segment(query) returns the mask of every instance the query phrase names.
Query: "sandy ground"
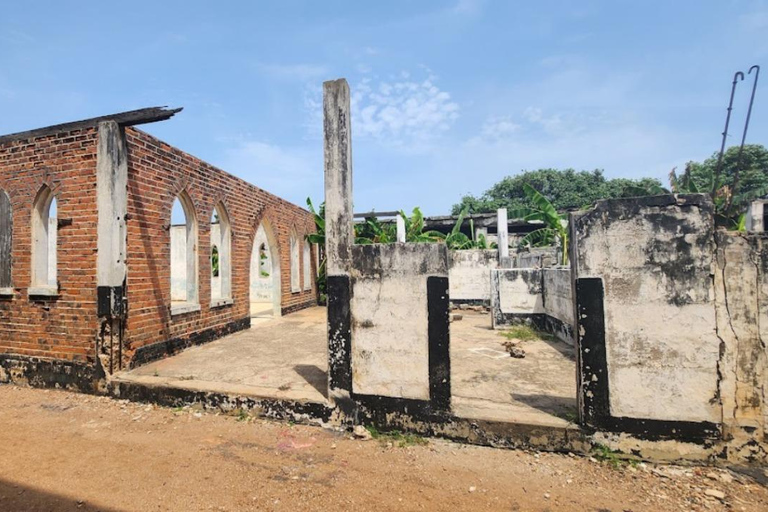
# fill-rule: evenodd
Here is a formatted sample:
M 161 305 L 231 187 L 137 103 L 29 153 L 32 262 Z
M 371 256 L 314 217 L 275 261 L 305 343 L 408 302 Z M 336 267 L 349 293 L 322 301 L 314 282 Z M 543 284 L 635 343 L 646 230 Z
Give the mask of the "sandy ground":
M 326 308 L 313 307 L 277 319 L 255 318 L 251 328 L 201 346 L 190 348 L 175 356 L 154 362 L 117 376 L 121 380 L 188 389 L 214 391 L 225 393 L 317 402 L 325 402 L 327 379 Z M 451 353 L 452 407 L 455 414 L 462 417 L 565 427 L 569 424 L 564 418 L 576 416 L 576 383 L 575 356 L 573 348 L 559 341 L 537 340 L 521 344 L 527 354 L 524 359 L 511 358 L 502 345 L 505 339 L 492 329 L 490 315 L 471 311 L 460 311 L 462 320 L 451 323 Z
M 344 511 L 393 510 L 588 510 L 593 511 L 768 510 L 768 490 L 747 478 L 721 470 L 644 465 L 615 469 L 612 464 L 582 457 L 474 447 L 437 440 L 403 447 L 387 441 L 354 439 L 347 433 L 313 427 L 211 414 L 191 408 L 175 410 L 59 391 L 35 390 L 0 385 L 0 511 L 73 511 L 77 510 L 130 511 L 340 510 Z M 706 493 L 724 492 L 724 499 L 709 497 Z

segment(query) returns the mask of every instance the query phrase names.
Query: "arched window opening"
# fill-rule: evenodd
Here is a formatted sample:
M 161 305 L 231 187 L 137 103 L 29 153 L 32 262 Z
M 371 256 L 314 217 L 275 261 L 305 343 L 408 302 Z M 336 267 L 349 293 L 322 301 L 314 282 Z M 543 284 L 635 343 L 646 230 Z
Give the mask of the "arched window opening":
M 172 209 L 170 233 L 171 296 L 172 313 L 181 313 L 193 310 L 198 303 L 197 270 L 197 225 L 192 201 L 186 193 L 182 192 L 175 200 Z
M 31 287 L 29 291 L 30 295 L 49 295 L 56 294 L 58 290 L 57 277 L 57 234 L 58 228 L 56 199 L 50 187 L 44 186 L 40 191 L 34 203 L 32 214 L 32 272 Z
M 303 278 L 304 290 L 311 290 L 312 286 L 311 263 L 311 248 L 309 242 L 305 240 L 304 242 L 303 259 Z
M 279 316 L 281 312 L 281 284 L 280 259 L 277 250 L 277 241 L 274 237 L 274 233 L 268 221 L 264 220 L 256 231 L 252 247 L 250 266 L 250 310 L 252 319 L 258 319 L 273 318 Z
M 13 293 L 12 286 L 11 272 L 12 260 L 11 256 L 13 231 L 12 212 L 10 199 L 5 191 L 0 190 L 0 295 L 7 295 Z
M 299 270 L 299 246 L 298 239 L 295 232 L 291 232 L 290 239 L 290 270 L 291 292 L 293 293 L 301 291 Z
M 211 301 L 226 301 L 231 298 L 231 229 L 228 216 L 223 205 L 219 204 L 213 209 L 210 221 L 211 265 Z

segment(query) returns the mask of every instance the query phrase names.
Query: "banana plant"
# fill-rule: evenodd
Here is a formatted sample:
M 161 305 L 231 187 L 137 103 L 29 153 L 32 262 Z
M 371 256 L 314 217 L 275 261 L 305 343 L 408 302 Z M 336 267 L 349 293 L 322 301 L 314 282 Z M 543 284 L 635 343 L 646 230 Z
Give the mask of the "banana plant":
M 423 215 L 419 207 L 414 207 L 410 217 L 401 209 L 398 214 L 403 218 L 405 226 L 405 235 L 406 242 L 422 243 L 439 242 L 444 241 L 445 235 L 437 231 L 432 230 L 424 231 L 425 224 Z
M 534 207 L 517 209 L 510 212 L 510 218 L 518 218 L 527 221 L 541 221 L 544 225 L 524 236 L 519 242 L 519 246 L 524 247 L 548 246 L 559 242 L 561 251 L 560 260 L 565 265 L 568 261 L 568 245 L 569 241 L 568 230 L 568 221 L 566 216 L 559 214 L 550 201 L 526 182 L 523 187 L 526 195 Z

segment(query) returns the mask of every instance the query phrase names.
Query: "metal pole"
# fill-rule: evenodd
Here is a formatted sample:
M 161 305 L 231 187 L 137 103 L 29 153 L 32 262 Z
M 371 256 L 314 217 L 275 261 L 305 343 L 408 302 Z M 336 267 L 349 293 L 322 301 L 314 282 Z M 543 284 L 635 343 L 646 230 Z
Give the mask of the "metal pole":
M 743 150 L 748 129 L 757 85 L 760 69 L 759 65 L 754 65 L 748 70 L 748 74 L 751 74 L 754 69 L 755 73 L 751 95 L 740 147 L 737 159 L 737 164 L 735 170 L 734 182 L 731 197 L 736 195 L 739 182 L 739 175 Z
M 744 76 L 743 72 L 737 71 L 734 75 L 730 97 L 729 105 L 727 109 L 727 114 L 721 146 L 712 187 L 712 197 L 714 198 L 716 191 L 717 191 L 723 156 L 725 148 L 726 141 L 732 108 L 736 86 L 739 76 L 742 81 L 744 80 Z

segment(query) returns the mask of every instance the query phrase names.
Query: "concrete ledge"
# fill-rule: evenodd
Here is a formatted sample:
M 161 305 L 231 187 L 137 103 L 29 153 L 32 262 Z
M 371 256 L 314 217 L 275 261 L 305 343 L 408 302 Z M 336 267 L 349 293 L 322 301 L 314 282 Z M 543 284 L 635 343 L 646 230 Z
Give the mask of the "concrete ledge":
M 109 384 L 109 393 L 114 397 L 139 402 L 147 402 L 169 407 L 175 407 L 197 403 L 208 409 L 215 409 L 225 413 L 241 409 L 255 412 L 258 416 L 273 419 L 286 420 L 298 423 L 329 422 L 333 413 L 333 408 L 324 403 L 267 398 L 241 394 L 230 394 L 189 389 L 180 386 L 158 385 L 143 383 L 121 381 L 118 377 Z
M 4 297 L 13 296 L 14 294 L 14 288 L 10 287 L 0 287 L 0 297 Z
M 212 309 L 218 308 L 230 305 L 232 305 L 234 302 L 232 298 L 222 298 L 220 299 L 212 300 L 209 307 Z
M 170 312 L 171 316 L 175 316 L 193 312 L 196 312 L 201 310 L 200 304 L 185 303 L 185 304 L 172 305 L 170 308 Z
M 33 297 L 58 297 L 59 291 L 57 286 L 39 286 L 35 287 L 28 287 L 28 296 Z

